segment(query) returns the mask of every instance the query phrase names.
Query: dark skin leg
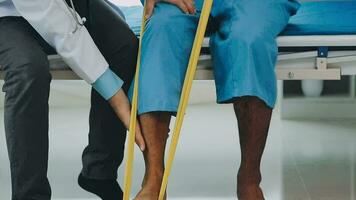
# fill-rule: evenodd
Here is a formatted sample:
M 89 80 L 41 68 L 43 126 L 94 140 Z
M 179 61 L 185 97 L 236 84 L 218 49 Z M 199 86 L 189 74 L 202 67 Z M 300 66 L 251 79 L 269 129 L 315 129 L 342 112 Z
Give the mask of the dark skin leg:
M 239 200 L 260 200 L 264 199 L 262 191 L 260 187 L 261 177 L 260 167 L 262 155 L 264 150 L 268 133 L 272 113 L 272 109 L 266 105 L 263 101 L 256 97 L 245 96 L 234 100 L 234 109 L 238 122 L 240 142 L 241 154 L 241 162 L 237 178 L 237 195 Z
M 260 187 L 261 178 L 260 165 L 262 156 L 266 142 L 272 111 L 263 101 L 255 97 L 243 97 L 234 99 L 234 108 L 238 122 L 239 128 L 240 144 L 242 157 L 237 179 L 237 195 L 240 200 L 260 200 L 264 199 L 262 191 Z M 146 149 L 144 152 L 144 156 L 146 168 L 144 180 L 142 184 L 142 189 L 134 200 L 154 200 L 158 199 L 159 192 L 164 171 L 164 153 L 169 130 L 169 125 L 171 117 L 169 113 L 163 112 L 147 113 L 140 116 L 141 130 L 146 143 Z
M 137 195 L 134 200 L 157 200 L 159 195 L 162 180 L 164 171 L 164 154 L 169 131 L 169 126 L 171 117 L 170 113 L 166 112 L 153 112 L 139 116 L 141 126 L 141 130 L 145 141 L 146 141 L 146 148 L 143 154 L 145 162 L 146 169 L 141 191 Z

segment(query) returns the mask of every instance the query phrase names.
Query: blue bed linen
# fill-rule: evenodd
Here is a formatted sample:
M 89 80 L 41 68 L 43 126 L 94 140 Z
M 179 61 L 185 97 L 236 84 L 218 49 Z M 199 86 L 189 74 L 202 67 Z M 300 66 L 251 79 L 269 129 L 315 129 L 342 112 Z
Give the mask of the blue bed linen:
M 303 3 L 297 14 L 291 18 L 289 24 L 281 34 L 282 35 L 337 35 L 356 34 L 356 0 L 352 1 L 335 1 L 313 2 L 309 2 Z M 120 7 L 126 17 L 127 22 L 136 35 L 140 34 L 141 18 L 143 9 L 142 6 L 133 6 L 131 7 Z
M 141 6 L 131 6 L 127 7 L 120 7 L 120 10 L 124 13 L 126 20 L 127 23 L 135 34 L 135 35 L 139 35 L 140 34 L 142 15 L 143 11 L 143 7 Z
M 314 2 L 309 2 L 303 3 L 297 14 L 291 18 L 288 25 L 281 35 L 341 35 L 356 34 L 356 0 L 352 1 L 336 1 Z

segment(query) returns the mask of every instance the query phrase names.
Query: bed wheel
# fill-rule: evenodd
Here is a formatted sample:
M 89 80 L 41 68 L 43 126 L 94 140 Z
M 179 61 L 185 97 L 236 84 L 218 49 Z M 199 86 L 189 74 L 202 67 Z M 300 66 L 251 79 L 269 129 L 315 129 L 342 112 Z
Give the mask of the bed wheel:
M 302 90 L 304 95 L 307 97 L 318 97 L 322 94 L 324 83 L 324 81 L 322 80 L 302 80 L 301 83 Z

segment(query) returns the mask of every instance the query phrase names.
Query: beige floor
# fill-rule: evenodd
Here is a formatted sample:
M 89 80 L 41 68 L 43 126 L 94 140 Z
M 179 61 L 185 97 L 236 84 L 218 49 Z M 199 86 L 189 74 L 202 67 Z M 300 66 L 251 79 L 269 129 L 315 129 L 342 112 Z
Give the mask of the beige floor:
M 273 119 L 268 143 L 262 165 L 263 175 L 263 186 L 267 199 L 276 200 L 302 200 L 306 199 L 319 200 L 355 200 L 356 132 L 356 120 L 322 121 L 284 121 L 280 119 L 277 111 Z M 171 199 L 215 199 L 234 199 L 235 183 L 235 176 L 240 157 L 236 122 L 230 105 L 219 106 L 212 103 L 196 103 L 189 106 L 171 178 L 168 192 Z M 50 152 L 49 175 L 53 190 L 53 199 L 95 199 L 95 197 L 84 192 L 76 185 L 75 178 L 81 167 L 80 157 L 87 140 L 88 96 L 89 89 L 82 85 L 75 90 L 68 92 L 73 86 L 54 82 L 51 98 L 50 127 Z M 3 127 L 3 123 L 0 124 L 0 200 L 10 199 L 10 183 L 8 162 Z M 142 175 L 143 164 L 141 155 L 136 150 L 135 172 L 133 192 L 137 192 Z M 197 94 L 199 90 L 194 92 L 193 97 L 194 103 L 198 99 Z M 1 121 L 4 116 L 0 115 Z

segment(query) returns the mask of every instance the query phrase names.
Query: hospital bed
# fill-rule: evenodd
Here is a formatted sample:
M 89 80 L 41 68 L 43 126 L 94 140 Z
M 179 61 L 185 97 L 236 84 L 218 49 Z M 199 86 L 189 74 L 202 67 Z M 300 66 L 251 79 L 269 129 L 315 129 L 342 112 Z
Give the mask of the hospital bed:
M 339 80 L 342 75 L 356 75 L 356 1 L 341 1 L 334 2 L 328 1 L 326 2 L 313 2 L 303 3 L 297 14 L 291 18 L 290 22 L 286 28 L 277 39 L 279 49 L 278 62 L 276 68 L 276 74 L 278 79 L 283 80 L 302 80 L 306 79 L 321 80 Z M 210 55 L 203 55 L 201 61 L 198 72 L 198 79 L 212 78 L 212 74 L 208 69 L 211 65 L 211 59 Z M 207 38 L 203 46 L 207 48 L 210 40 Z
M 281 80 L 302 80 L 306 79 L 321 80 L 339 80 L 342 75 L 356 75 L 356 1 L 342 1 L 326 2 L 311 2 L 303 3 L 297 14 L 291 18 L 289 25 L 277 39 L 279 50 L 278 61 L 276 69 L 277 78 Z M 50 63 L 50 69 L 53 79 L 62 80 L 79 80 L 80 78 L 74 73 L 70 69 L 57 54 L 48 56 Z M 209 38 L 205 38 L 203 46 L 203 52 L 200 58 L 195 80 L 208 80 L 213 79 L 213 75 L 211 57 L 209 53 Z M 134 32 L 138 34 L 140 27 L 140 22 L 142 11 L 142 7 L 138 6 L 132 7 L 121 7 L 126 16 L 126 20 Z M 0 70 L 0 77 L 3 78 L 3 74 Z

